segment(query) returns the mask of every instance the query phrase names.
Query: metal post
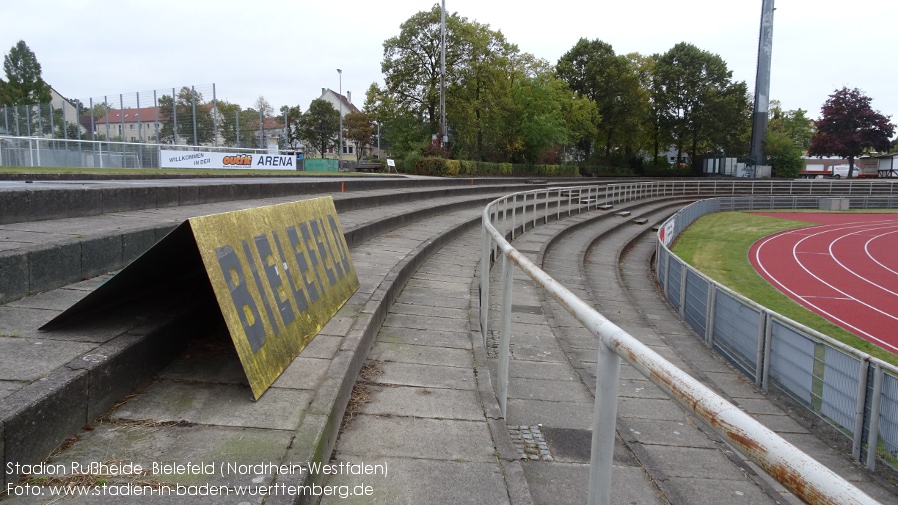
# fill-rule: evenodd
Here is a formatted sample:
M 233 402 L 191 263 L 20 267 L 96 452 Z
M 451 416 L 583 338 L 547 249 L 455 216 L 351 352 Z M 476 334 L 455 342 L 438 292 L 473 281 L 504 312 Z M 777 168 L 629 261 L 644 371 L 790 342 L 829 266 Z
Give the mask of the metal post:
M 440 133 L 441 137 L 440 142 L 441 146 L 448 141 L 448 134 L 446 124 L 445 82 L 446 66 L 446 34 L 445 11 L 445 0 L 443 0 L 441 8 L 441 63 L 440 86 L 440 110 L 441 114 Z
M 882 392 L 883 377 L 884 373 L 882 369 L 879 365 L 874 365 L 874 380 L 871 402 L 871 412 L 869 422 L 867 446 L 866 468 L 871 471 L 875 470 L 878 443 L 879 439 L 879 422 Z
M 196 107 L 196 95 L 195 91 L 194 86 L 191 86 L 191 100 L 192 110 L 193 132 L 194 146 L 198 146 L 197 118 Z
M 263 114 L 262 107 L 260 107 L 259 114 L 259 149 L 265 149 L 264 138 L 264 132 L 263 127 L 264 119 Z
M 535 228 L 537 225 L 537 206 L 538 194 L 535 192 L 533 192 L 534 199 L 533 206 L 533 224 L 531 229 Z
M 237 146 L 239 149 L 240 145 L 240 140 L 239 136 L 240 132 L 240 129 L 239 112 L 240 114 L 239 107 L 235 114 L 235 120 L 236 140 Z
M 560 211 L 562 202 L 561 199 L 562 195 L 560 189 L 558 189 L 557 192 L 558 194 L 556 200 L 557 200 L 556 209 L 556 221 L 560 220 Z
M 621 358 L 615 351 L 610 349 L 601 338 L 597 355 L 595 399 L 593 419 L 589 486 L 587 504 L 592 505 L 609 505 L 611 501 L 611 479 L 614 454 L 618 397 L 618 388 Z
M 715 311 L 717 288 L 715 283 L 709 283 L 709 290 L 706 310 L 707 318 L 705 340 L 708 345 L 713 348 L 713 340 L 716 310 Z
M 503 253 L 503 298 L 501 310 L 502 310 L 502 324 L 501 328 L 498 370 L 497 398 L 500 405 L 502 418 L 506 418 L 507 404 L 507 394 L 509 359 L 510 349 L 511 327 L 512 290 L 513 286 L 513 269 L 514 267 L 507 254 Z
M 517 193 L 513 194 L 512 207 L 512 219 L 511 234 L 511 238 L 513 241 L 515 237 L 516 221 L 516 201 Z
M 343 140 L 342 122 L 343 112 L 342 105 L 343 101 L 342 94 L 342 69 L 337 69 L 339 76 L 339 94 L 338 98 L 339 106 L 339 136 L 338 159 L 338 171 L 342 169 Z
M 138 141 L 143 142 L 142 128 L 141 113 L 139 93 L 137 91 L 136 96 L 137 114 L 138 136 Z
M 154 101 L 154 121 L 155 141 L 156 145 L 160 143 L 159 134 L 159 120 L 158 115 L 159 111 L 156 91 L 154 89 L 153 93 Z M 160 161 L 161 164 L 161 158 Z
M 685 318 L 685 303 L 686 299 L 687 277 L 688 269 L 685 263 L 681 263 L 680 274 L 680 290 L 678 294 L 678 311 L 681 318 Z
M 123 94 L 120 94 L 120 135 L 120 139 L 123 143 L 125 140 L 124 116 L 123 98 Z M 124 149 L 124 146 L 121 148 Z
M 766 393 L 769 387 L 769 380 L 771 356 L 772 350 L 773 328 L 772 320 L 770 314 L 768 314 L 766 319 L 764 339 L 763 366 L 761 370 L 761 379 L 760 383 L 762 390 Z
M 96 130 L 94 112 L 94 107 L 92 98 L 89 98 L 90 113 L 91 125 L 91 138 L 92 142 L 96 142 Z M 94 147 L 92 144 L 92 148 Z
M 857 381 L 858 384 L 856 396 L 855 419 L 855 424 L 853 432 L 852 457 L 856 460 L 860 461 L 860 457 L 862 446 L 865 408 L 869 365 L 868 361 L 864 360 L 860 362 Z
M 485 347 L 486 341 L 488 331 L 489 301 L 489 295 L 490 255 L 492 244 L 491 238 L 487 230 L 487 223 L 482 223 L 482 247 L 481 270 L 481 288 L 480 311 L 482 336 Z M 486 212 L 486 218 L 487 220 L 490 212 Z
M 212 84 L 213 96 L 212 102 L 213 106 L 213 146 L 218 147 L 217 143 L 218 137 L 218 128 L 217 109 L 217 105 L 216 88 L 215 83 Z
M 177 118 L 177 105 L 175 92 L 175 88 L 172 88 L 172 106 L 173 128 L 173 144 L 178 145 L 179 141 L 178 137 Z

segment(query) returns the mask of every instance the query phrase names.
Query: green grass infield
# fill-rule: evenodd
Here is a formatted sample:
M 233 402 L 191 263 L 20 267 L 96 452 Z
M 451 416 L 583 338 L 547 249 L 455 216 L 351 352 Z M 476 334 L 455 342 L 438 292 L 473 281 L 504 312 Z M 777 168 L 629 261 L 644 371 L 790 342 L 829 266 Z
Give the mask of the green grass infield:
M 683 260 L 712 279 L 761 305 L 828 336 L 898 367 L 898 356 L 871 343 L 843 329 L 796 303 L 765 280 L 755 271 L 748 258 L 749 249 L 757 241 L 776 232 L 809 226 L 815 223 L 763 216 L 747 212 L 736 211 L 710 214 L 700 218 L 680 234 L 672 248 L 673 252 Z

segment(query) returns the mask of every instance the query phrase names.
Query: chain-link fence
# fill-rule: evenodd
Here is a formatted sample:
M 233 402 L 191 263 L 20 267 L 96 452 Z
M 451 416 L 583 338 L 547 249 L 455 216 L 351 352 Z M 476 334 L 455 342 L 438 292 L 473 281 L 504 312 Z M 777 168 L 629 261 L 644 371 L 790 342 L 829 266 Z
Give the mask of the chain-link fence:
M 854 457 L 865 462 L 872 470 L 878 460 L 898 470 L 898 369 L 802 326 L 769 309 L 749 301 L 708 278 L 678 258 L 659 239 L 657 273 L 669 302 L 679 310 L 685 321 L 712 346 L 765 390 L 772 386 L 786 393 L 852 440 Z M 818 198 L 791 196 L 756 196 L 702 200 L 676 213 L 666 224 L 671 233 L 663 241 L 668 242 L 701 216 L 724 210 L 818 208 Z M 850 197 L 850 208 L 896 208 L 898 199 L 891 194 Z
M 112 142 L 166 144 L 172 145 L 266 149 L 271 138 L 277 139 L 280 148 L 286 148 L 285 118 L 254 104 L 247 108 L 218 100 L 215 83 L 77 99 L 66 99 L 54 93 L 52 103 L 0 107 L 0 135 L 66 140 L 84 140 Z

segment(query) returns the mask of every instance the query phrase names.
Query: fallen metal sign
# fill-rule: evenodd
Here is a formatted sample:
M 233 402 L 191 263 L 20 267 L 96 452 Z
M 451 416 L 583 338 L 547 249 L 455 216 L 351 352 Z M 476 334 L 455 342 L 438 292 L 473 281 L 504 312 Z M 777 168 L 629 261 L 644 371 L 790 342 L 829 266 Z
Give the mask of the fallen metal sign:
M 52 329 L 121 304 L 137 286 L 149 293 L 165 293 L 163 286 L 176 286 L 183 290 L 185 282 L 209 282 L 254 395 L 257 400 L 299 353 L 346 302 L 359 286 L 358 280 L 332 199 L 325 197 L 315 199 L 193 218 L 183 223 L 144 254 L 92 293 L 45 325 L 42 329 Z
M 194 218 L 189 220 L 212 287 L 254 394 L 257 399 L 358 288 L 359 284 L 331 197 L 326 197 L 286 204 Z

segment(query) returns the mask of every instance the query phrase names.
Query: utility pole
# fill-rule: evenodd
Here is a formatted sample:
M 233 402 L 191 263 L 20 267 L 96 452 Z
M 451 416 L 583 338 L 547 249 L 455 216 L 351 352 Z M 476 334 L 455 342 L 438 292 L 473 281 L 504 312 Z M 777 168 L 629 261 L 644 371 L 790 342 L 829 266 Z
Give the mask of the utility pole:
M 441 64 L 440 97 L 440 102 L 441 120 L 440 127 L 441 145 L 445 145 L 448 141 L 448 135 L 446 125 L 445 85 L 445 75 L 446 71 L 445 67 L 446 49 L 446 35 L 445 12 L 445 0 L 442 0 L 441 17 Z
M 338 172 L 342 167 L 342 152 L 343 148 L 342 129 L 342 100 L 343 102 L 342 93 L 342 69 L 337 69 L 339 76 L 339 95 L 338 99 L 339 103 L 339 114 L 340 118 L 339 123 L 339 136 L 338 159 Z
M 764 165 L 765 159 L 764 145 L 768 123 L 770 92 L 770 73 L 772 49 L 772 41 L 774 6 L 774 0 L 763 0 L 758 52 L 758 58 L 756 79 L 750 154 L 752 162 L 754 166 Z

